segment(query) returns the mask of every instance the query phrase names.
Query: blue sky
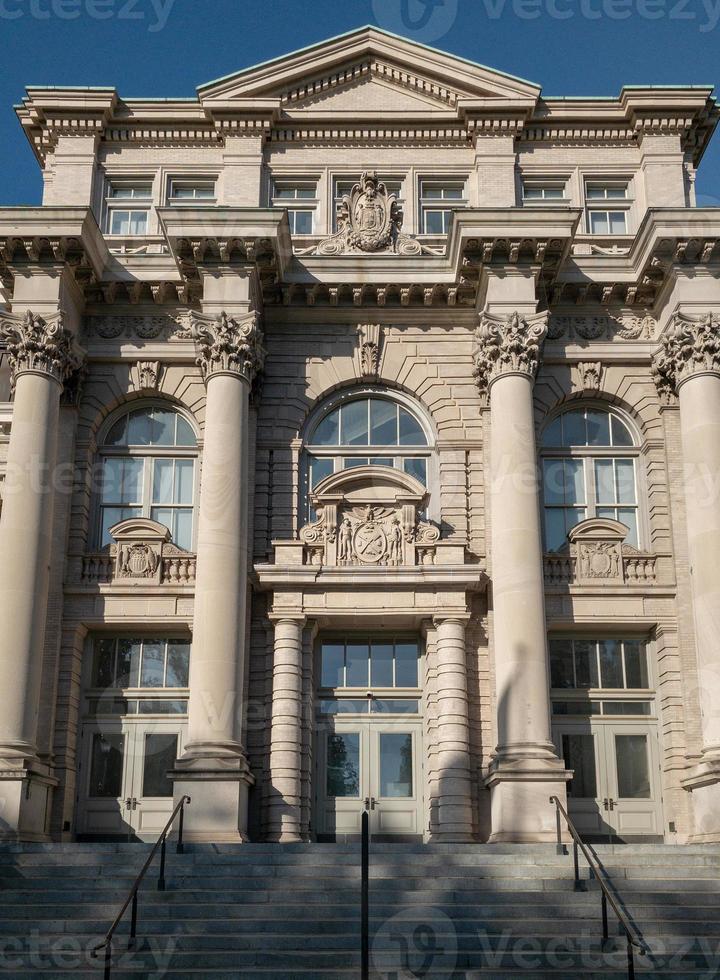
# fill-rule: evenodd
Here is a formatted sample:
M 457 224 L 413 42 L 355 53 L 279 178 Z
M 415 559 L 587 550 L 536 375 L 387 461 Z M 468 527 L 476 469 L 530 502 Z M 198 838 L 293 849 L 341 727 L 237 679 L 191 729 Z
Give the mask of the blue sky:
M 720 80 L 720 0 L 345 0 L 316 0 L 312 3 L 269 0 L 254 3 L 240 0 L 0 0 L 0 41 L 4 64 L 0 79 L 0 205 L 39 203 L 41 192 L 40 173 L 11 107 L 21 99 L 26 84 L 115 86 L 122 96 L 170 97 L 191 96 L 199 84 L 368 23 L 538 83 L 546 95 L 617 95 L 623 84 L 718 84 Z M 702 162 L 697 184 L 699 203 L 720 205 L 720 131 Z

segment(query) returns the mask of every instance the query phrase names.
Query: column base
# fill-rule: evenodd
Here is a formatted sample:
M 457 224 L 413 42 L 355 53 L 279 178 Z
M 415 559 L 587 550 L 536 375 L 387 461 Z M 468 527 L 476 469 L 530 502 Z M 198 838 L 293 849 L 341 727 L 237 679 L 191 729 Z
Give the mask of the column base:
M 184 812 L 184 841 L 191 843 L 247 843 L 248 797 L 249 789 L 255 782 L 244 754 L 226 755 L 211 757 L 188 754 L 177 762 L 175 768 L 169 774 L 174 783 L 174 802 L 176 806 L 183 794 L 191 799 Z
M 49 817 L 53 787 L 58 786 L 58 780 L 51 776 L 48 767 L 34 758 L 15 756 L 0 755 L 0 842 L 50 842 Z
M 692 794 L 694 818 L 694 831 L 689 837 L 689 843 L 720 843 L 720 758 L 713 755 L 691 770 L 687 777 L 682 780 L 682 786 Z
M 566 808 L 566 784 L 572 777 L 572 773 L 565 770 L 563 761 L 550 754 L 543 758 L 540 752 L 537 756 L 523 759 L 516 757 L 495 760 L 485 784 L 491 791 L 491 832 L 489 843 L 557 843 L 556 807 L 549 800 L 555 795 Z M 563 820 L 561 824 L 563 840 L 570 840 Z

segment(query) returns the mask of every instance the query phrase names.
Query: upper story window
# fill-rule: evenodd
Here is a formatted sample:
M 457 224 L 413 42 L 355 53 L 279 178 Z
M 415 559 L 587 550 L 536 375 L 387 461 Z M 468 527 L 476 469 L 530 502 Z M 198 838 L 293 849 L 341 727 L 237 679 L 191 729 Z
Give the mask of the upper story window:
M 92 654 L 87 675 L 87 694 L 86 711 L 89 716 L 108 715 L 181 715 L 187 713 L 187 701 L 191 647 L 189 640 L 162 636 L 141 637 L 104 635 L 95 637 L 92 642 Z
M 170 529 L 174 543 L 187 550 L 192 550 L 197 448 L 196 435 L 187 419 L 180 412 L 163 407 L 153 406 L 134 410 L 122 415 L 108 430 L 100 450 L 102 472 L 98 527 L 99 546 L 103 547 L 111 541 L 109 529 L 119 522 L 134 517 L 146 517 L 161 523 Z
M 150 182 L 118 182 L 110 185 L 106 202 L 106 229 L 108 234 L 127 237 L 148 235 L 150 209 L 152 204 L 152 186 Z
M 602 235 L 624 235 L 628 233 L 628 213 L 631 203 L 628 194 L 628 186 L 627 181 L 614 182 L 593 182 L 586 182 L 585 190 L 588 233 Z
M 421 683 L 420 676 L 421 649 L 417 638 L 409 636 L 380 636 L 353 636 L 322 639 L 319 652 L 319 710 L 323 714 L 349 713 L 353 714 L 382 713 L 397 714 L 418 713 Z
M 196 181 L 184 179 L 171 179 L 168 198 L 169 204 L 215 203 L 216 195 L 215 182 L 211 180 Z
M 272 207 L 287 208 L 290 230 L 293 235 L 314 235 L 318 202 L 317 197 L 317 186 L 315 182 L 305 182 L 275 181 L 273 188 Z
M 523 201 L 534 203 L 543 203 L 562 202 L 566 201 L 565 186 L 565 181 L 531 181 L 527 180 L 523 182 Z
M 465 181 L 443 181 L 423 179 L 420 183 L 420 230 L 422 234 L 437 235 L 447 234 L 452 217 L 452 209 L 466 207 L 465 186 Z
M 404 470 L 428 487 L 431 449 L 426 431 L 417 417 L 396 401 L 380 396 L 351 398 L 328 410 L 313 427 L 308 438 L 305 457 L 304 476 L 306 494 L 313 489 L 320 481 L 334 472 L 354 466 L 369 465 L 389 466 Z
M 639 546 L 639 531 L 637 477 L 638 448 L 631 430 L 619 415 L 602 408 L 581 408 L 567 411 L 553 419 L 545 428 L 542 439 L 545 546 L 550 553 L 566 545 L 568 531 L 581 521 L 591 517 L 610 518 L 621 522 L 629 528 L 626 541 L 635 547 Z
M 333 232 L 338 232 L 338 213 L 343 201 L 343 197 L 350 194 L 353 186 L 358 182 L 357 179 L 335 178 L 334 185 L 332 219 L 333 224 L 332 227 Z M 400 207 L 403 205 L 402 185 L 402 180 L 398 179 L 384 179 L 383 182 L 385 184 L 388 194 L 394 194 Z
M 654 712 L 648 651 L 645 642 L 639 639 L 600 637 L 558 637 L 549 637 L 552 710 L 553 716 L 651 716 Z

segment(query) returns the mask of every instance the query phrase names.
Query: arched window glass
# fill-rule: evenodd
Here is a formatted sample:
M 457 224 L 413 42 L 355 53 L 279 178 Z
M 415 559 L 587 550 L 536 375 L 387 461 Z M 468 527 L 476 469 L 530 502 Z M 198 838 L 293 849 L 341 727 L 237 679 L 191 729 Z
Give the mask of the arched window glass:
M 637 471 L 638 449 L 632 431 L 620 416 L 610 410 L 586 407 L 567 411 L 553 419 L 544 430 L 541 444 L 542 448 L 545 545 L 547 551 L 557 551 L 566 544 L 568 531 L 579 522 L 591 517 L 613 518 L 628 526 L 627 543 L 639 547 Z
M 416 416 L 397 401 L 379 396 L 349 398 L 323 415 L 310 432 L 306 446 L 304 471 L 305 479 L 305 496 L 323 479 L 339 469 L 362 465 L 377 465 L 394 467 L 404 470 L 428 487 L 431 448 L 424 427 Z
M 125 413 L 110 427 L 100 450 L 102 466 L 98 541 L 101 547 L 111 542 L 109 529 L 119 522 L 134 517 L 147 517 L 170 528 L 173 542 L 184 549 L 191 550 L 193 541 L 193 516 L 197 450 L 197 439 L 192 427 L 185 417 L 177 411 L 163 407 L 145 407 Z

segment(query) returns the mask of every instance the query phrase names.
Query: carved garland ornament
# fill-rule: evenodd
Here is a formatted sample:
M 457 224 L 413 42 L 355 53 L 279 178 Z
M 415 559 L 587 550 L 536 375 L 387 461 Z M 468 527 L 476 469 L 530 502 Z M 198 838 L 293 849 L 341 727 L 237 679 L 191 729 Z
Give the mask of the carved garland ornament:
M 662 340 L 662 346 L 653 359 L 652 375 L 659 393 L 666 400 L 670 400 L 683 382 L 695 374 L 706 373 L 720 374 L 720 316 L 716 313 L 709 312 L 701 318 L 693 318 L 678 312 L 672 317 Z
M 349 194 L 344 196 L 338 210 L 338 232 L 318 244 L 317 255 L 335 255 L 347 253 L 370 253 L 390 250 L 399 254 L 418 255 L 423 251 L 419 242 L 401 233 L 402 213 L 395 194 L 388 193 L 386 185 L 380 181 L 375 171 L 364 171 L 359 183 L 354 184 Z
M 496 378 L 503 374 L 525 374 L 534 380 L 539 364 L 542 345 L 547 333 L 547 312 L 525 317 L 514 311 L 504 319 L 488 313 L 482 313 L 480 323 L 475 333 L 475 345 L 473 353 L 475 368 L 473 373 L 480 391 L 485 393 Z
M 47 319 L 28 311 L 23 315 L 5 314 L 0 321 L 0 338 L 6 341 L 13 388 L 19 375 L 26 373 L 42 374 L 52 378 L 62 384 L 82 366 L 84 358 L 74 336 L 64 325 L 64 315 L 61 310 Z
M 252 382 L 264 363 L 265 351 L 262 345 L 263 336 L 258 313 L 253 312 L 237 318 L 229 317 L 224 311 L 214 317 L 193 313 L 191 321 L 192 336 L 195 341 L 198 353 L 197 362 L 205 380 L 218 373 L 232 373 Z

